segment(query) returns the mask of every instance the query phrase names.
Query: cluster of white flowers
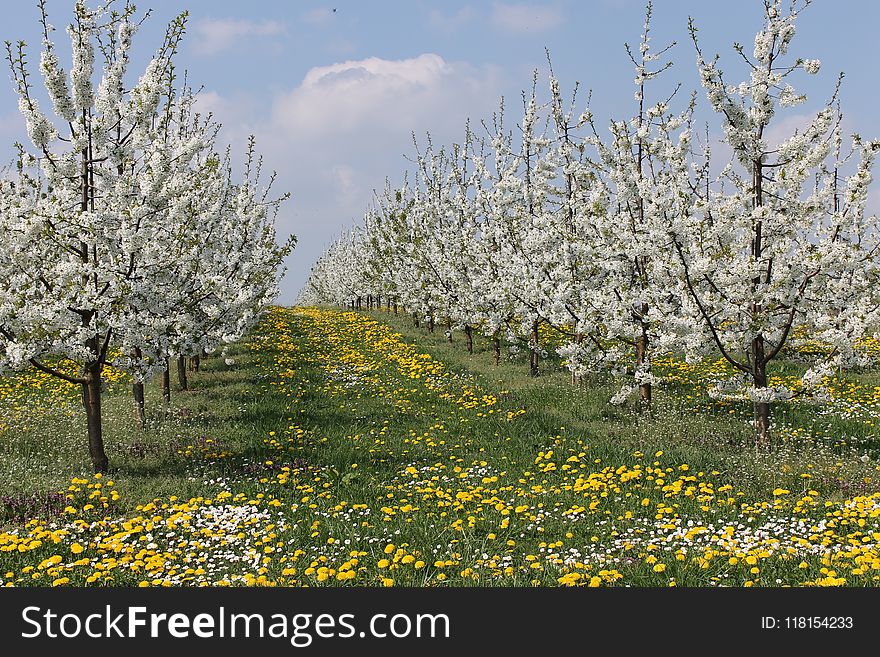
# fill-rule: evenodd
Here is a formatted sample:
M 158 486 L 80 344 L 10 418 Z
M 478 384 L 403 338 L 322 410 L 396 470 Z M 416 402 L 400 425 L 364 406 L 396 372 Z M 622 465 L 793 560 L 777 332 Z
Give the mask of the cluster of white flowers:
M 624 385 L 621 389 L 610 398 L 609 401 L 612 405 L 623 405 L 627 400 L 635 391 L 638 387 L 631 385 Z
M 820 60 L 816 59 L 812 59 L 810 60 L 805 60 L 801 63 L 804 69 L 808 74 L 813 75 L 817 74 L 821 68 L 821 64 Z

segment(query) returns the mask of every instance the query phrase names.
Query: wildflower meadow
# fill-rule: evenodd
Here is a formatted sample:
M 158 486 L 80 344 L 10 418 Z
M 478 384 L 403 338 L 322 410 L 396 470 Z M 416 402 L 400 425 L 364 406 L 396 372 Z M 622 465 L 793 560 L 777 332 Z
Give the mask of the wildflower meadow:
M 750 405 L 711 399 L 704 383 L 719 374 L 717 363 L 666 363 L 671 373 L 651 418 L 608 408 L 601 397 L 615 382 L 595 380 L 590 392 L 574 389 L 559 362 L 538 381 L 528 376 L 524 353 L 495 366 L 490 341 L 477 341 L 475 353 L 389 313 L 274 307 L 229 359 L 207 358 L 186 390 L 150 414 L 146 430 L 131 430 L 131 403 L 124 388 L 106 393 L 123 403 L 107 405 L 118 465 L 111 473 L 86 474 L 82 454 L 42 475 L 35 468 L 49 412 L 53 418 L 76 414 L 77 395 L 14 381 L 4 389 L 4 478 L 15 483 L 3 498 L 4 530 L 0 537 L 0 578 L 4 585 L 25 586 L 595 586 L 871 586 L 880 578 L 880 498 L 871 409 L 880 402 L 864 383 L 838 381 L 832 409 L 793 412 L 778 450 L 768 455 L 750 448 Z M 679 423 L 696 412 L 701 419 L 684 432 Z M 62 443 L 78 441 L 77 432 L 58 437 Z M 34 413 L 14 415 L 24 403 Z
M 374 187 L 362 218 L 311 253 L 294 252 L 298 237 L 281 229 L 290 197 L 264 163 L 294 160 L 305 170 L 324 166 L 304 153 L 279 153 L 288 115 L 318 127 L 303 98 L 343 81 L 348 94 L 392 68 L 373 58 L 353 73 L 343 64 L 309 70 L 298 89 L 274 103 L 270 143 L 237 130 L 228 137 L 215 115 L 235 105 L 200 86 L 180 62 L 218 54 L 238 35 L 285 36 L 281 24 L 196 23 L 197 47 L 185 50 L 191 15 L 182 9 L 159 34 L 148 27 L 151 15 L 126 2 L 74 3 L 65 36 L 52 25 L 55 5 L 39 0 L 34 13 L 38 57 L 26 40 L 6 41 L 6 57 L 24 133 L 0 179 L 0 581 L 3 587 L 374 587 L 379 588 L 874 587 L 880 579 L 880 242 L 872 169 L 880 144 L 851 130 L 842 73 L 831 78 L 795 37 L 810 1 L 755 3 L 755 37 L 733 43 L 734 66 L 693 18 L 680 26 L 683 45 L 654 38 L 659 7 L 647 2 L 641 27 L 622 51 L 632 64 L 634 95 L 607 106 L 601 88 L 586 94 L 561 79 L 550 48 L 519 96 L 465 122 L 456 141 L 414 132 L 409 172 Z M 278 302 L 290 262 L 312 263 L 292 304 Z M 361 187 L 350 167 L 332 164 L 333 200 Z M 700 86 L 689 94 L 674 80 L 682 47 Z M 439 54 L 407 60 L 406 71 L 427 62 L 452 77 Z M 316 27 L 341 18 L 335 8 L 302 18 Z M 523 4 L 493 24 L 499 29 L 534 10 Z M 593 104 L 614 110 L 610 122 L 594 113 Z

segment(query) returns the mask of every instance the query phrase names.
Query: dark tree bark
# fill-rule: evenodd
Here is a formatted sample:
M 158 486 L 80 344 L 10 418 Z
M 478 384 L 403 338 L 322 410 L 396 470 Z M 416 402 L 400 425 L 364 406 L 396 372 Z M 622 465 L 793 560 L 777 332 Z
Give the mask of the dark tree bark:
M 134 403 L 135 415 L 142 428 L 146 425 L 145 408 L 145 396 L 144 383 L 141 381 L 135 381 L 132 385 L 132 391 Z M 135 347 L 134 352 L 135 358 L 139 360 L 142 356 L 141 348 Z
M 188 381 L 186 369 L 186 358 L 183 356 L 179 356 L 177 359 L 177 368 L 178 382 L 180 386 L 181 390 L 188 391 Z
M 162 395 L 165 402 L 170 402 L 171 398 L 170 371 L 169 363 L 166 357 L 165 367 L 162 374 Z
M 109 462 L 105 451 L 102 432 L 101 392 L 102 384 L 102 365 L 98 360 L 86 364 L 85 375 L 86 382 L 82 384 L 83 396 L 83 401 L 87 417 L 88 443 L 90 455 L 93 467 L 95 473 L 103 473 L 107 471 Z
M 464 328 L 465 335 L 466 341 L 466 347 L 469 354 L 473 354 L 473 331 L 472 327 L 467 323 Z
M 770 429 L 770 404 L 766 402 L 754 402 L 753 406 L 756 446 L 765 446 L 768 450 L 772 448 Z M 764 340 L 761 335 L 753 340 L 752 349 L 752 354 L 754 365 L 753 383 L 756 388 L 767 388 L 766 358 L 764 346 Z
M 763 336 L 759 333 L 752 341 L 753 380 L 755 388 L 767 388 L 767 365 L 776 353 L 767 356 Z M 765 446 L 768 450 L 772 449 L 770 426 L 770 403 L 755 401 L 753 405 L 756 447 Z M 755 194 L 753 203 L 755 208 L 763 206 L 763 156 L 755 160 L 753 164 L 753 178 Z M 763 222 L 759 220 L 754 223 L 752 246 L 754 261 L 758 262 L 762 258 L 763 248 Z M 763 280 L 759 273 L 752 279 L 753 289 L 757 290 Z M 752 312 L 757 318 L 763 309 L 757 304 L 753 304 Z M 766 274 L 766 283 L 770 284 L 770 264 Z M 763 132 L 762 127 L 756 136 L 761 137 Z
M 142 429 L 146 425 L 145 408 L 145 399 L 144 382 L 136 382 L 132 384 L 132 390 L 136 417 Z
M 200 372 L 200 363 L 201 357 L 198 355 L 194 355 L 190 360 L 193 371 L 197 373 Z

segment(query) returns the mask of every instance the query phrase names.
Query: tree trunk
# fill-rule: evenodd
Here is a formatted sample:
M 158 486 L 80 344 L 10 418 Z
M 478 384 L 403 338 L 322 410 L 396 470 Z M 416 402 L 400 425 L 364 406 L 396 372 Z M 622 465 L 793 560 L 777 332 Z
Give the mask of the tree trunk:
M 186 370 L 186 358 L 182 355 L 177 358 L 177 368 L 178 380 L 181 390 L 188 391 L 188 382 Z
M 770 404 L 766 402 L 756 402 L 754 405 L 754 412 L 756 435 L 756 447 L 765 446 L 769 452 L 772 448 L 770 429 Z
M 146 423 L 145 414 L 145 400 L 144 383 L 136 381 L 132 383 L 132 390 L 134 405 L 135 415 L 142 429 Z M 135 347 L 134 352 L 134 357 L 138 360 L 142 358 L 142 352 L 140 348 Z
M 452 326 L 452 322 L 451 319 L 447 319 L 447 324 L 448 342 L 451 343 L 453 342 Z
M 413 319 L 415 328 L 419 328 L 420 324 L 419 319 L 417 313 L 413 313 Z
M 143 382 L 134 382 L 132 385 L 132 390 L 136 417 L 140 424 L 141 428 L 145 427 L 146 423 L 145 410 L 145 387 Z
M 434 333 L 435 323 L 433 314 L 429 314 L 428 319 L 428 329 L 430 333 Z
M 102 366 L 100 362 L 87 363 L 85 374 L 87 382 L 83 384 L 83 400 L 87 416 L 88 438 L 89 451 L 93 467 L 95 473 L 105 473 L 108 468 L 108 459 L 105 452 L 102 433 L 101 392 L 102 381 L 101 374 Z
M 473 354 L 473 331 L 472 327 L 467 323 L 464 328 L 465 335 L 466 341 L 466 347 L 469 354 Z
M 582 377 L 574 372 L 572 372 L 572 385 L 580 385 L 582 381 Z M 584 334 L 578 331 L 575 335 L 575 342 L 578 346 L 583 342 Z
M 170 403 L 171 397 L 170 372 L 169 363 L 167 357 L 166 360 L 165 367 L 162 374 L 162 394 L 163 398 L 166 403 Z
M 538 331 L 539 325 L 538 319 L 533 321 L 531 336 L 532 346 L 530 353 L 530 376 L 536 377 L 540 375 L 539 366 L 539 335 Z
M 647 327 L 644 322 L 640 318 L 641 333 L 636 343 L 636 372 L 641 371 L 646 363 L 649 344 L 649 337 L 647 331 Z M 652 397 L 652 387 L 650 382 L 644 382 L 639 384 L 639 391 L 640 411 L 650 410 Z M 642 317 L 646 316 L 648 309 L 647 304 L 642 304 L 641 309 Z
M 772 448 L 770 429 L 770 407 L 768 402 L 753 402 L 756 449 L 765 446 L 769 452 Z M 766 370 L 767 362 L 763 335 L 759 334 L 753 339 L 752 346 L 753 378 L 755 388 L 767 388 L 767 374 Z M 753 173 L 754 193 L 753 208 L 763 207 L 763 166 L 762 157 L 758 157 L 753 164 Z M 752 255 L 756 263 L 762 259 L 763 244 L 762 223 L 759 219 L 753 226 Z M 761 284 L 762 280 L 760 275 L 756 275 L 752 280 L 754 292 Z M 760 316 L 761 310 L 759 305 L 753 303 L 752 312 L 755 317 Z M 770 284 L 770 277 L 768 272 L 766 283 Z
M 194 355 L 190 360 L 193 371 L 197 373 L 200 372 L 200 361 L 201 359 L 199 355 Z
M 770 404 L 766 402 L 754 402 L 753 406 L 756 448 L 765 447 L 769 452 L 772 448 L 770 426 Z M 752 347 L 752 352 L 754 367 L 753 381 L 756 388 L 767 388 L 767 379 L 764 344 L 764 339 L 760 335 L 753 340 Z
M 494 363 L 497 367 L 500 363 L 501 349 L 500 342 L 500 338 L 497 331 L 493 335 L 492 341 L 493 343 Z
M 393 304 L 393 309 L 395 317 L 397 314 L 398 316 L 398 304 L 396 300 L 395 300 Z

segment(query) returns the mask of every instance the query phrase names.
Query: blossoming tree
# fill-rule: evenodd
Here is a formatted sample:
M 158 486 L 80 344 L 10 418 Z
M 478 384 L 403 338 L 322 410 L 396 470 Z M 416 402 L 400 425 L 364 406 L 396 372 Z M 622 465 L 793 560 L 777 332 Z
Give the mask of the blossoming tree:
M 581 305 L 583 315 L 578 319 L 591 338 L 563 348 L 570 368 L 596 363 L 632 373 L 613 400 L 621 402 L 637 388 L 641 410 L 650 407 L 654 377 L 651 367 L 652 356 L 681 346 L 681 337 L 688 327 L 680 325 L 681 297 L 668 229 L 675 217 L 687 214 L 693 201 L 690 163 L 692 102 L 680 115 L 671 111 L 670 102 L 679 90 L 651 103 L 647 96 L 648 85 L 673 65 L 671 61 L 661 62 L 663 55 L 674 46 L 674 42 L 655 52 L 650 45 L 650 28 L 653 6 L 648 2 L 643 30 L 637 54 L 627 45 L 626 50 L 634 66 L 637 110 L 631 119 L 611 121 L 609 141 L 599 135 L 590 112 L 584 117 L 593 129 L 587 141 L 597 152 L 596 162 L 588 165 L 597 169 L 594 202 L 578 211 L 589 215 L 592 232 L 580 239 L 600 268 L 586 279 L 592 281 L 592 299 Z M 635 351 L 634 364 L 627 363 Z
M 786 81 L 795 72 L 818 73 L 819 61 L 787 57 L 795 32 L 795 19 L 807 3 L 795 3 L 787 13 L 779 0 L 765 1 L 763 28 L 757 33 L 750 56 L 740 44 L 734 47 L 749 66 L 750 78 L 738 85 L 726 84 L 717 57 L 707 60 L 699 47 L 693 22 L 691 27 L 702 84 L 713 109 L 720 115 L 733 160 L 719 176 L 724 186 L 716 186 L 698 204 L 696 213 L 680 216 L 673 229 L 687 291 L 713 347 L 740 373 L 740 378 L 719 389 L 719 394 L 743 394 L 753 402 L 756 444 L 770 446 L 770 403 L 813 393 L 831 368 L 852 363 L 855 357 L 854 344 L 872 321 L 873 308 L 867 303 L 880 244 L 875 217 L 865 217 L 868 184 L 880 142 L 854 139 L 854 150 L 860 156 L 853 173 L 840 183 L 839 117 L 834 108 L 837 92 L 806 126 L 774 146 L 768 143 L 768 130 L 779 109 L 796 105 L 806 100 Z M 795 326 L 830 346 L 829 354 L 813 362 L 796 389 L 768 384 L 768 366 L 791 340 Z
M 8 57 L 34 152 L 20 148 L 17 176 L 0 182 L 0 230 L 5 244 L 0 253 L 0 366 L 18 369 L 29 365 L 81 387 L 87 418 L 89 452 L 95 472 L 108 468 L 101 425 L 102 371 L 111 362 L 142 378 L 164 356 L 162 338 L 175 323 L 185 326 L 186 340 L 198 344 L 200 327 L 193 312 L 181 323 L 180 314 L 189 309 L 171 289 L 182 290 L 179 281 L 199 281 L 218 297 L 231 296 L 235 320 L 221 325 L 225 337 L 237 336 L 273 287 L 279 255 L 270 222 L 253 201 L 251 186 L 225 187 L 233 202 L 201 223 L 195 216 L 207 208 L 195 204 L 208 179 L 224 181 L 207 167 L 214 134 L 208 122 L 187 123 L 181 104 L 189 102 L 187 94 L 175 94 L 172 60 L 184 32 L 186 13 L 171 22 L 160 48 L 134 86 L 126 87 L 132 39 L 140 23 L 131 4 L 116 12 L 108 2 L 93 10 L 77 1 L 68 31 L 73 52 L 69 83 L 53 44 L 44 4 L 40 3 L 44 36 L 40 68 L 56 119 L 52 121 L 40 108 L 29 74 L 24 43 L 6 45 Z M 96 47 L 102 56 L 103 75 L 95 89 Z M 198 311 L 211 318 L 210 295 L 204 295 Z

